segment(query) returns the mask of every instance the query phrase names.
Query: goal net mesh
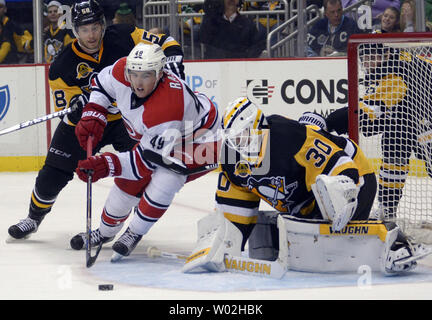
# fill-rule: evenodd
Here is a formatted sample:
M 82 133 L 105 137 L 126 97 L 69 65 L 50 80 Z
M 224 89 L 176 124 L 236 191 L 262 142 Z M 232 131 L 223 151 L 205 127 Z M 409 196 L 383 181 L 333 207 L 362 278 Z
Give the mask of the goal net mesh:
M 347 63 L 351 64 L 356 58 L 357 72 L 349 72 L 349 77 L 355 77 L 355 81 L 349 80 L 350 85 L 355 83 L 357 87 L 354 101 L 350 98 L 350 135 L 358 136 L 358 143 L 372 164 L 377 175 L 378 189 L 372 213 L 379 213 L 381 218 L 395 220 L 402 229 L 417 241 L 432 243 L 432 39 L 428 41 L 411 39 L 382 39 L 374 38 L 356 43 L 354 54 L 349 55 Z

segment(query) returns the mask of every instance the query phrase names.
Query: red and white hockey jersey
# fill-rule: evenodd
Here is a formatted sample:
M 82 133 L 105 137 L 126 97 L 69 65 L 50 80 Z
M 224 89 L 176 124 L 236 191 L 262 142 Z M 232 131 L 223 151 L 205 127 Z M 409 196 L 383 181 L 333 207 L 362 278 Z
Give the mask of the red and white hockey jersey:
M 126 58 L 121 58 L 114 64 L 103 69 L 93 81 L 92 86 L 92 92 L 89 101 L 112 111 L 112 104 L 115 100 L 130 136 L 140 143 L 131 151 L 118 154 L 122 167 L 122 173 L 120 177 L 132 180 L 138 180 L 156 167 L 141 157 L 142 149 L 150 149 L 165 155 L 169 154 L 180 145 L 191 144 L 195 146 L 204 143 L 215 143 L 218 139 L 217 134 L 220 127 L 220 121 L 217 109 L 207 96 L 201 93 L 193 92 L 185 82 L 172 73 L 165 71 L 155 90 L 148 97 L 140 99 L 134 94 L 125 76 Z M 189 164 L 195 163 L 193 158 Z

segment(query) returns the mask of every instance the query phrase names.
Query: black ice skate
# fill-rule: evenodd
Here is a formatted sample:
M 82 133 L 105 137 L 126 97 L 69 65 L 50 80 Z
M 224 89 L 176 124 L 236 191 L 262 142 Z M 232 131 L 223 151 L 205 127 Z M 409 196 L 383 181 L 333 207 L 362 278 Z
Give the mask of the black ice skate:
M 139 235 L 131 231 L 129 227 L 127 229 L 123 235 L 114 243 L 112 248 L 114 251 L 114 253 L 111 259 L 112 262 L 115 262 L 119 260 L 123 257 L 125 256 L 129 256 L 136 246 L 141 239 L 143 235 Z
M 99 244 L 108 242 L 113 240 L 115 238 L 113 237 L 106 237 L 102 236 L 99 229 L 95 229 L 97 230 L 92 231 L 90 237 L 90 241 L 91 247 L 95 247 L 99 246 Z M 80 250 L 84 248 L 85 247 L 86 239 L 86 233 L 80 233 L 76 235 L 70 240 L 70 244 L 72 248 L 76 250 Z
M 16 224 L 9 227 L 8 232 L 10 236 L 14 239 L 26 239 L 30 237 L 30 234 L 36 232 L 41 222 L 41 220 L 37 220 L 27 217 Z

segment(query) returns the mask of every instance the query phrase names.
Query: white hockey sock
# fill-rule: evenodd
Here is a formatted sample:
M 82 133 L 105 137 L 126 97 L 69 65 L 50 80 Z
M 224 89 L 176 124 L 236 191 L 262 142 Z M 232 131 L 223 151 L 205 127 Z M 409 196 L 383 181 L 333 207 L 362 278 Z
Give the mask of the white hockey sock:
M 102 235 L 106 237 L 110 237 L 114 236 L 121 230 L 125 220 L 128 218 L 132 208 L 136 206 L 139 202 L 139 198 L 127 194 L 114 185 L 110 191 L 109 195 L 107 198 L 104 209 L 102 215 L 99 229 Z
M 130 222 L 129 227 L 131 231 L 139 235 L 143 235 L 147 233 L 151 228 L 158 220 L 158 218 L 154 218 L 147 216 L 144 214 L 137 208 L 137 209 Z

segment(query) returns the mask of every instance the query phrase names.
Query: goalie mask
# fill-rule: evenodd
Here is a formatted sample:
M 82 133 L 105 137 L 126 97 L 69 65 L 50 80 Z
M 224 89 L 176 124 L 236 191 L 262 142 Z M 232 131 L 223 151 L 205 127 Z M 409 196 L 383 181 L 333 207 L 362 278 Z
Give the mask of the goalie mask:
M 141 97 L 147 95 L 156 88 L 157 85 L 162 76 L 166 61 L 166 57 L 160 45 L 139 43 L 132 50 L 126 58 L 125 77 L 131 84 L 132 89 L 134 93 Z M 151 81 L 150 92 L 144 88 L 140 88 L 146 91 L 140 94 L 139 84 L 143 85 L 147 81 Z
M 251 165 L 257 165 L 262 159 L 265 146 L 268 136 L 268 123 L 262 111 L 247 98 L 241 97 L 231 102 L 226 109 L 223 118 L 222 126 L 224 131 L 223 134 L 224 143 L 226 143 L 228 147 L 236 151 Z

